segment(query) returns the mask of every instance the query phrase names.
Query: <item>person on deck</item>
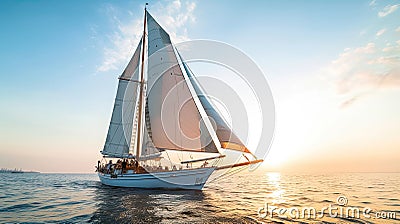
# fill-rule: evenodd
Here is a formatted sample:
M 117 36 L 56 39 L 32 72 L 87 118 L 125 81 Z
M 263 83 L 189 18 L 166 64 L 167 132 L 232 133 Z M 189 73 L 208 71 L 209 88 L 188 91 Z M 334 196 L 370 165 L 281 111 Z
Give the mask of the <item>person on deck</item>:
M 208 162 L 206 160 L 201 167 L 204 168 L 208 165 Z
M 126 169 L 127 164 L 126 159 L 123 159 L 122 163 L 121 164 L 121 169 L 122 167 L 121 173 L 125 173 L 124 172 Z
M 112 160 L 109 160 L 109 162 L 106 167 L 107 173 L 110 173 L 111 171 L 112 164 Z
M 135 173 L 139 173 L 139 163 L 135 158 L 134 163 L 134 167 Z

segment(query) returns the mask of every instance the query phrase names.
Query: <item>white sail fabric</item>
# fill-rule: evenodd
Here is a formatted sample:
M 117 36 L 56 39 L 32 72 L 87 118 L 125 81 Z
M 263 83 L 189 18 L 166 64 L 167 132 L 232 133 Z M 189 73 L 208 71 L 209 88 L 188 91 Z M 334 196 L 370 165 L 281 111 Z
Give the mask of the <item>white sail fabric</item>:
M 148 12 L 147 14 L 148 38 L 148 67 L 147 90 L 148 113 L 146 119 L 150 124 L 147 131 L 148 131 L 155 147 L 162 149 L 192 151 L 212 152 L 217 153 L 218 151 L 208 131 L 205 127 L 198 109 L 189 90 L 179 65 L 169 36 L 165 31 L 154 19 Z
M 136 130 L 137 120 L 136 118 L 137 114 L 136 110 L 138 102 L 139 82 L 139 61 L 141 49 L 141 40 L 136 50 L 126 68 L 120 77 L 112 115 L 109 127 L 105 144 L 102 153 L 104 155 L 116 157 L 127 157 L 129 153 L 131 144 L 131 140 L 136 141 Z
M 242 151 L 247 153 L 251 153 L 247 148 L 242 142 L 234 133 L 226 123 L 220 115 L 214 108 L 206 96 L 203 92 L 195 77 L 191 72 L 188 66 L 183 61 L 182 57 L 179 55 L 180 58 L 183 63 L 184 68 L 188 76 L 190 81 L 193 86 L 200 101 L 207 115 L 213 119 L 215 123 L 216 127 L 213 127 L 221 144 L 221 148 Z
M 141 51 L 142 43 L 143 38 L 141 38 L 137 47 L 132 57 L 127 66 L 120 77 L 118 78 L 122 79 L 135 81 L 139 81 L 139 70 L 138 68 L 140 56 Z
M 147 119 L 145 122 L 146 125 L 144 125 L 144 135 L 142 141 L 142 146 L 140 154 L 140 160 L 144 160 L 161 156 L 161 154 L 159 150 L 155 147 L 150 136 L 151 136 L 151 133 L 147 127 L 149 127 L 150 124 L 149 121 L 147 114 L 148 114 L 148 110 L 146 106 L 146 111 L 145 113 L 147 117 Z

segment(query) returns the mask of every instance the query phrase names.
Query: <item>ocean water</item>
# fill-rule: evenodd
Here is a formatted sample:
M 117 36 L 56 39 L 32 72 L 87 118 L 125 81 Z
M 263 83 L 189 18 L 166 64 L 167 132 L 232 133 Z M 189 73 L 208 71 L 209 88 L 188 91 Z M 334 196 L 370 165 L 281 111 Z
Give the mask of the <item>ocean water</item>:
M 232 176 L 212 181 L 206 185 L 202 191 L 181 191 L 147 190 L 115 188 L 102 185 L 95 174 L 10 174 L 0 173 L 0 223 L 290 223 L 294 222 L 303 223 L 400 223 L 400 173 L 350 173 L 328 174 L 297 174 L 275 173 L 258 170 L 254 172 L 245 171 Z M 317 212 L 316 216 L 300 216 L 304 208 L 314 208 Z M 355 212 L 346 217 L 344 210 L 348 209 Z M 330 212 L 321 208 L 337 208 Z M 360 217 L 354 216 L 358 208 Z M 366 209 L 365 215 L 361 212 Z

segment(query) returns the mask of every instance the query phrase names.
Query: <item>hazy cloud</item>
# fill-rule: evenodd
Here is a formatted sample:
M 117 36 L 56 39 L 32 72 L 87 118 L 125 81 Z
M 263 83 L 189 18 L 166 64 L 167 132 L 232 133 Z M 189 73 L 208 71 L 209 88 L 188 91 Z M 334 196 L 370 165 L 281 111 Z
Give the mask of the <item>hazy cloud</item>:
M 384 7 L 382 11 L 378 12 L 378 16 L 380 17 L 384 17 L 394 12 L 399 8 L 400 4 L 395 4 L 397 5 L 388 5 Z
M 353 104 L 357 99 L 358 101 L 359 96 L 352 96 L 351 98 L 344 101 L 340 104 L 340 108 L 343 108 L 341 109 L 348 107 Z
M 170 35 L 172 41 L 176 43 L 189 40 L 187 33 L 187 28 L 186 30 L 187 25 L 196 21 L 196 19 L 194 15 L 194 11 L 196 7 L 196 2 L 187 2 L 183 3 L 179 0 L 175 0 L 169 4 L 164 7 L 162 5 L 158 5 L 155 10 L 152 10 L 152 14 L 156 20 L 163 22 L 160 24 Z
M 369 93 L 379 88 L 400 87 L 400 41 L 396 41 L 388 45 L 381 47 L 372 42 L 360 47 L 352 49 L 347 48 L 341 53 L 337 59 L 332 62 L 330 69 L 334 76 L 337 93 L 345 99 L 340 106 L 342 108 L 348 107 L 355 102 Z
M 143 18 L 137 18 L 133 19 L 128 22 L 122 22 L 119 18 L 120 15 L 130 15 L 131 17 L 135 14 L 129 10 L 121 12 L 121 11 L 108 4 L 106 11 L 115 26 L 115 30 L 109 37 L 109 46 L 105 47 L 103 51 L 104 57 L 103 61 L 97 69 L 99 71 L 106 71 L 118 69 L 130 59 L 142 35 L 143 29 Z M 171 2 L 159 2 L 149 7 L 149 10 L 156 20 L 162 21 L 160 25 L 169 33 L 173 42 L 179 42 L 189 40 L 186 27 L 191 23 L 195 22 L 194 9 L 195 11 L 196 6 L 195 2 L 181 2 L 180 0 L 176 0 Z
M 385 33 L 386 29 L 382 29 L 380 30 L 376 33 L 376 37 L 377 35 L 378 37 Z

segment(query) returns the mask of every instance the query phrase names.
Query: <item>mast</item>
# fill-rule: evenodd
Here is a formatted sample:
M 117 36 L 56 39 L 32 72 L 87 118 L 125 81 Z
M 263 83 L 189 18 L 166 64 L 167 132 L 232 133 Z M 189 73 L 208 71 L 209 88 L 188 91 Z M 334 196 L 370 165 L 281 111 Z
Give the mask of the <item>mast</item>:
M 140 81 L 139 79 L 140 84 L 139 101 L 139 105 L 138 124 L 138 128 L 136 146 L 136 160 L 139 161 L 141 142 L 142 128 L 142 124 L 143 104 L 143 100 L 144 80 L 144 60 L 145 54 L 146 34 L 146 17 L 147 11 L 146 6 L 148 3 L 145 4 L 144 28 L 143 32 L 142 51 L 141 68 Z

